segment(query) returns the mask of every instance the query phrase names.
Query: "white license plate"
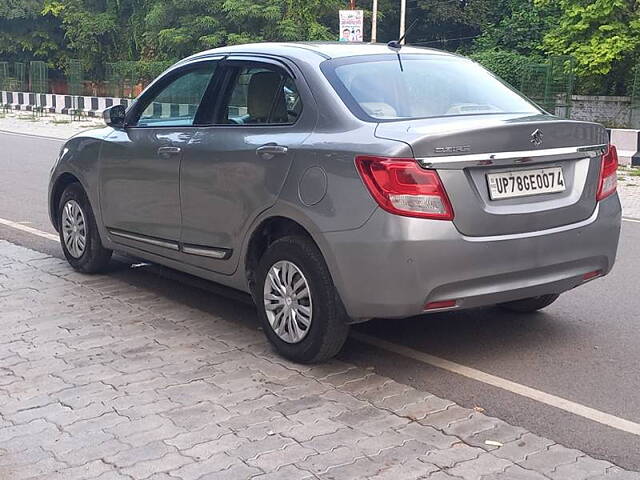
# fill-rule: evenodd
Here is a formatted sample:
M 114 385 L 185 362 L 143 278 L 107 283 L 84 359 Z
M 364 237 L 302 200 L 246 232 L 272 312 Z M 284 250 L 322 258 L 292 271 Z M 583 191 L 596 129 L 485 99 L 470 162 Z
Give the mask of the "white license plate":
M 562 168 L 560 167 L 552 167 L 548 168 L 531 170 L 522 170 L 498 173 L 487 174 L 487 180 L 489 188 L 490 197 L 492 200 L 560 192 L 566 189 Z

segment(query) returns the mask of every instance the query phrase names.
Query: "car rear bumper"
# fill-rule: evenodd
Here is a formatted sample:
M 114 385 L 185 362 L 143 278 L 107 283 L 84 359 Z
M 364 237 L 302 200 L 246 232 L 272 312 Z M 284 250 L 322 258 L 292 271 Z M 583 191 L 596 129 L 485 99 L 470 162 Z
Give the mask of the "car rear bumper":
M 493 237 L 466 237 L 458 232 L 452 222 L 424 220 L 393 215 L 378 209 L 364 226 L 355 230 L 325 233 L 324 238 L 328 252 L 327 259 L 337 288 L 349 314 L 354 320 L 377 317 L 400 318 L 424 313 L 426 303 L 448 300 L 457 300 L 456 308 L 468 308 L 499 303 L 552 293 L 561 293 L 584 283 L 584 275 L 598 270 L 605 276 L 614 264 L 621 222 L 621 209 L 618 195 L 613 195 L 599 203 L 591 218 L 579 223 L 545 231 Z

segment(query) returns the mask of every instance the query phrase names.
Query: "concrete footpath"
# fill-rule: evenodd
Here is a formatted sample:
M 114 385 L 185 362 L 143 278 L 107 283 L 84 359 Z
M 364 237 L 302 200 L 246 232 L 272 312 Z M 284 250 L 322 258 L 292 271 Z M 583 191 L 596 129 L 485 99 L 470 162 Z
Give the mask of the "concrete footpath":
M 64 261 L 0 240 L 0 479 L 167 479 L 359 479 L 556 479 L 561 480 L 640 479 L 640 474 L 626 471 L 493 418 L 338 360 L 315 366 L 301 366 L 286 361 L 273 353 L 260 331 L 198 310 L 110 276 L 86 276 L 73 272 Z

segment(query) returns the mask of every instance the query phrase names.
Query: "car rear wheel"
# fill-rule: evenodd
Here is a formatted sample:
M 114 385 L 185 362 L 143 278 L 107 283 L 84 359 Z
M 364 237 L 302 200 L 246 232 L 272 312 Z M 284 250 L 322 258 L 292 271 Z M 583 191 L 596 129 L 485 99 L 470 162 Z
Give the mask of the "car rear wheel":
M 260 318 L 267 337 L 281 355 L 294 361 L 304 363 L 311 363 L 324 361 L 336 355 L 343 346 L 349 331 L 346 313 L 334 286 L 326 264 L 318 248 L 310 239 L 300 236 L 287 236 L 277 240 L 270 245 L 260 260 L 256 274 L 256 287 L 255 296 Z
M 94 215 L 85 192 L 79 184 L 73 183 L 66 188 L 61 197 L 58 210 L 58 216 L 59 234 L 62 247 L 65 256 L 70 265 L 76 270 L 85 273 L 93 273 L 101 271 L 107 266 L 113 251 L 103 248 L 96 224 Z
M 558 299 L 559 294 L 550 294 L 544 295 L 501 304 L 499 306 L 508 310 L 519 313 L 532 313 L 550 305 Z

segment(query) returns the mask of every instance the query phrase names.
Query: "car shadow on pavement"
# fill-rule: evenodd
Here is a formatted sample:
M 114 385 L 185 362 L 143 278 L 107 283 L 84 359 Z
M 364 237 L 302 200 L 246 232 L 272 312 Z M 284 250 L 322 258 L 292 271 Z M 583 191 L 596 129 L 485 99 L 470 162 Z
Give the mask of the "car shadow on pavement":
M 507 311 L 497 307 L 486 307 L 453 312 L 437 313 L 404 319 L 376 319 L 356 327 L 358 331 L 436 355 L 441 355 L 450 359 L 453 355 L 459 361 L 471 361 L 480 359 L 488 354 L 495 358 L 502 356 L 513 358 L 513 351 L 523 352 L 532 349 L 538 351 L 564 344 L 567 340 L 575 335 L 575 326 L 562 321 L 562 316 L 550 308 L 546 311 L 529 314 L 519 314 Z
M 490 355 L 495 359 L 501 356 L 513 358 L 513 351 L 520 352 L 550 348 L 563 344 L 567 338 L 574 336 L 573 326 L 562 322 L 561 316 L 550 307 L 551 313 L 517 314 L 493 307 L 453 312 L 438 313 L 403 319 L 375 319 L 363 324 L 354 326 L 354 330 L 436 355 L 462 362 L 472 362 Z M 259 328 L 256 312 L 251 299 L 248 294 L 162 266 L 141 262 L 124 257 L 118 257 L 107 274 L 125 282 L 133 287 L 146 290 L 151 294 L 164 297 L 219 318 L 254 329 Z M 353 341 L 349 341 L 347 348 L 353 347 Z

